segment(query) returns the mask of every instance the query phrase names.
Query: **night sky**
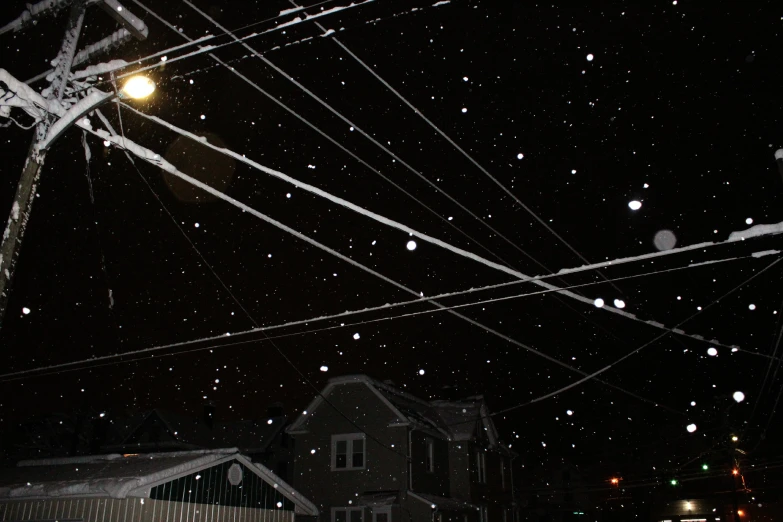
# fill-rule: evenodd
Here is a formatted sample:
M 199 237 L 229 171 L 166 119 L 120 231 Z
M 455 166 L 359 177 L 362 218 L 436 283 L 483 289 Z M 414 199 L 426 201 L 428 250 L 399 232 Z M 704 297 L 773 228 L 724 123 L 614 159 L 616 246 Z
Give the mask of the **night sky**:
M 81 130 L 73 128 L 51 148 L 46 161 L 0 337 L 3 356 L 0 387 L 0 431 L 39 414 L 85 408 L 119 414 L 157 407 L 198 412 L 205 401 L 215 401 L 220 418 L 263 417 L 269 404 L 281 400 L 289 412 L 303 409 L 315 393 L 299 372 L 320 389 L 331 376 L 363 372 L 425 398 L 456 398 L 483 393 L 493 412 L 524 403 L 582 378 L 444 311 L 380 320 L 434 309 L 427 302 L 267 332 L 236 337 L 244 330 L 413 299 L 411 295 L 137 159 L 135 168 L 122 151 L 88 135 L 92 158 L 87 169 Z M 783 184 L 772 154 L 783 145 L 780 45 L 783 10 L 773 2 L 594 2 L 590 6 L 453 0 L 449 3 L 377 0 L 317 20 L 511 192 L 586 260 L 595 262 L 656 252 L 656 232 L 672 230 L 679 246 L 727 239 L 730 232 L 783 221 Z M 238 44 L 219 48 L 215 55 L 419 200 L 421 205 L 204 54 L 173 61 L 193 48 L 167 53 L 167 64 L 147 71 L 158 89 L 148 100 L 127 103 L 267 166 L 429 235 L 530 275 L 543 275 L 586 263 L 327 36 L 306 21 L 246 42 L 357 126 L 346 123 Z M 735 352 L 687 337 L 668 334 L 600 376 L 560 395 L 495 417 L 503 440 L 532 464 L 556 455 L 582 465 L 589 482 L 600 485 L 611 473 L 660 479 L 736 431 L 759 463 L 780 454 L 779 423 L 771 415 L 783 382 L 774 353 L 780 336 L 782 270 L 778 253 L 753 259 L 752 253 L 781 247 L 779 235 L 602 269 L 601 274 L 591 271 L 547 280 L 609 304 L 622 298 L 629 313 L 673 327 L 690 317 L 681 330 L 742 348 Z M 127 137 L 161 154 L 181 170 L 425 296 L 513 281 L 513 277 L 383 225 L 196 144 L 123 108 L 121 127 Z M 461 308 L 458 312 L 584 372 L 593 373 L 659 336 L 662 331 L 563 296 L 540 294 Z M 1 35 L 2 67 L 22 81 L 43 72 L 57 52 L 68 10 L 17 33 Z M 290 20 L 294 15 L 275 18 L 290 2 L 192 2 L 240 38 Z M 12 125 L 1 130 L 0 208 L 9 209 L 32 133 Z M 98 60 L 121 59 L 131 62 L 186 41 L 130 0 L 126 6 L 149 25 L 149 39 L 127 44 Z M 182 1 L 148 2 L 148 7 L 192 38 L 224 33 Z M 13 372 L 225 334 L 232 337 L 112 360 L 110 364 L 11 378 Z M 525 283 L 441 300 L 447 306 L 541 291 Z M 101 9 L 90 8 L 81 42 L 92 43 L 117 26 Z M 2 24 L 21 13 L 24 2 L 4 2 Z M 481 219 L 491 230 L 403 165 L 401 160 Z M 120 130 L 116 104 L 101 111 Z M 394 159 L 358 132 L 360 128 L 400 158 Z M 689 264 L 734 257 L 741 259 L 687 268 Z M 331 0 L 308 12 L 348 5 Z M 740 405 L 730 397 L 737 390 L 747 397 Z M 97 88 L 112 90 L 105 76 Z M 20 124 L 33 121 L 19 111 Z M 230 42 L 224 34 L 211 45 Z

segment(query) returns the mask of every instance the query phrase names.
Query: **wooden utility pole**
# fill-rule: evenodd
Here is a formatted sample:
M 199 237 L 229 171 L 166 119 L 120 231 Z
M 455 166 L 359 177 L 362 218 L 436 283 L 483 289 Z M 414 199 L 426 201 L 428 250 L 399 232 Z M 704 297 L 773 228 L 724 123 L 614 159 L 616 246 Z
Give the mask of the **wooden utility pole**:
M 0 329 L 2 326 L 8 305 L 12 279 L 36 194 L 47 149 L 57 136 L 48 136 L 49 131 L 56 118 L 49 112 L 37 125 L 13 202 L 7 225 L 0 240 Z M 55 61 L 52 81 L 50 87 L 45 91 L 47 100 L 61 102 L 73 65 L 79 38 L 83 25 L 87 4 L 86 0 L 74 0 L 71 7 L 67 26 L 60 50 Z M 145 39 L 148 32 L 146 25 L 115 0 L 103 0 L 99 5 L 126 28 L 125 29 L 138 39 Z M 54 1 L 28 5 L 28 9 L 15 21 L 0 29 L 0 34 L 13 30 L 17 31 L 35 16 L 42 13 L 51 6 L 55 7 L 64 2 Z

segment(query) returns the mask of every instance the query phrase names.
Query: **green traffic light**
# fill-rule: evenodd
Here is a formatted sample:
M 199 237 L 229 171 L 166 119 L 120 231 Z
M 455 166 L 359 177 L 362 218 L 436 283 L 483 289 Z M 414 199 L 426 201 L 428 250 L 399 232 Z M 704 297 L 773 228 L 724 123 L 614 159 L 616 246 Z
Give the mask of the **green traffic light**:
M 702 467 L 703 470 L 707 470 L 709 469 L 707 464 L 703 464 Z
M 678 483 L 679 482 L 675 479 L 672 479 L 670 482 L 672 486 L 676 486 Z

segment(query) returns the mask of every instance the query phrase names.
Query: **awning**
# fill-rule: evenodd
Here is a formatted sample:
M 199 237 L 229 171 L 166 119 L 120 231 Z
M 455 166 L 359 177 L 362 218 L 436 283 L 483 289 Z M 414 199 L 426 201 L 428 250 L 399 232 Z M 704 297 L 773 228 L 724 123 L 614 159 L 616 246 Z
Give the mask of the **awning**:
M 478 509 L 477 506 L 461 500 L 452 498 L 441 497 L 429 494 L 419 493 L 408 491 L 408 495 L 429 505 L 431 508 L 443 511 L 472 511 Z
M 359 496 L 358 506 L 375 508 L 393 505 L 399 503 L 397 491 L 382 491 L 380 492 L 367 492 Z

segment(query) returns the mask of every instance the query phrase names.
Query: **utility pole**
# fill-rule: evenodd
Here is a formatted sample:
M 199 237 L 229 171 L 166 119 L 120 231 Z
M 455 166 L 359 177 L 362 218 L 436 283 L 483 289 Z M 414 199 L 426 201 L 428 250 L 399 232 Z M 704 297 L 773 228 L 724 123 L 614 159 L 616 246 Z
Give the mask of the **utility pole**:
M 47 150 L 53 141 L 64 129 L 54 137 L 48 136 L 50 128 L 54 122 L 54 116 L 49 112 L 36 126 L 34 135 L 13 202 L 9 218 L 0 243 L 0 329 L 7 310 L 12 279 L 36 194 Z M 44 91 L 47 100 L 61 102 L 71 71 L 88 3 L 95 4 L 95 0 L 74 0 L 71 5 L 68 22 L 63 40 L 57 57 L 50 87 Z M 99 5 L 124 27 L 127 31 L 138 39 L 145 39 L 148 32 L 146 25 L 115 0 L 103 0 Z M 0 29 L 0 35 L 11 30 L 18 31 L 34 17 L 67 2 L 63 0 L 44 0 L 36 4 L 28 5 L 28 9 L 14 21 Z M 82 51 L 89 56 L 92 46 Z
M 779 172 L 780 172 L 781 176 L 782 179 L 783 177 L 783 148 L 779 149 L 775 152 L 775 157 Z

